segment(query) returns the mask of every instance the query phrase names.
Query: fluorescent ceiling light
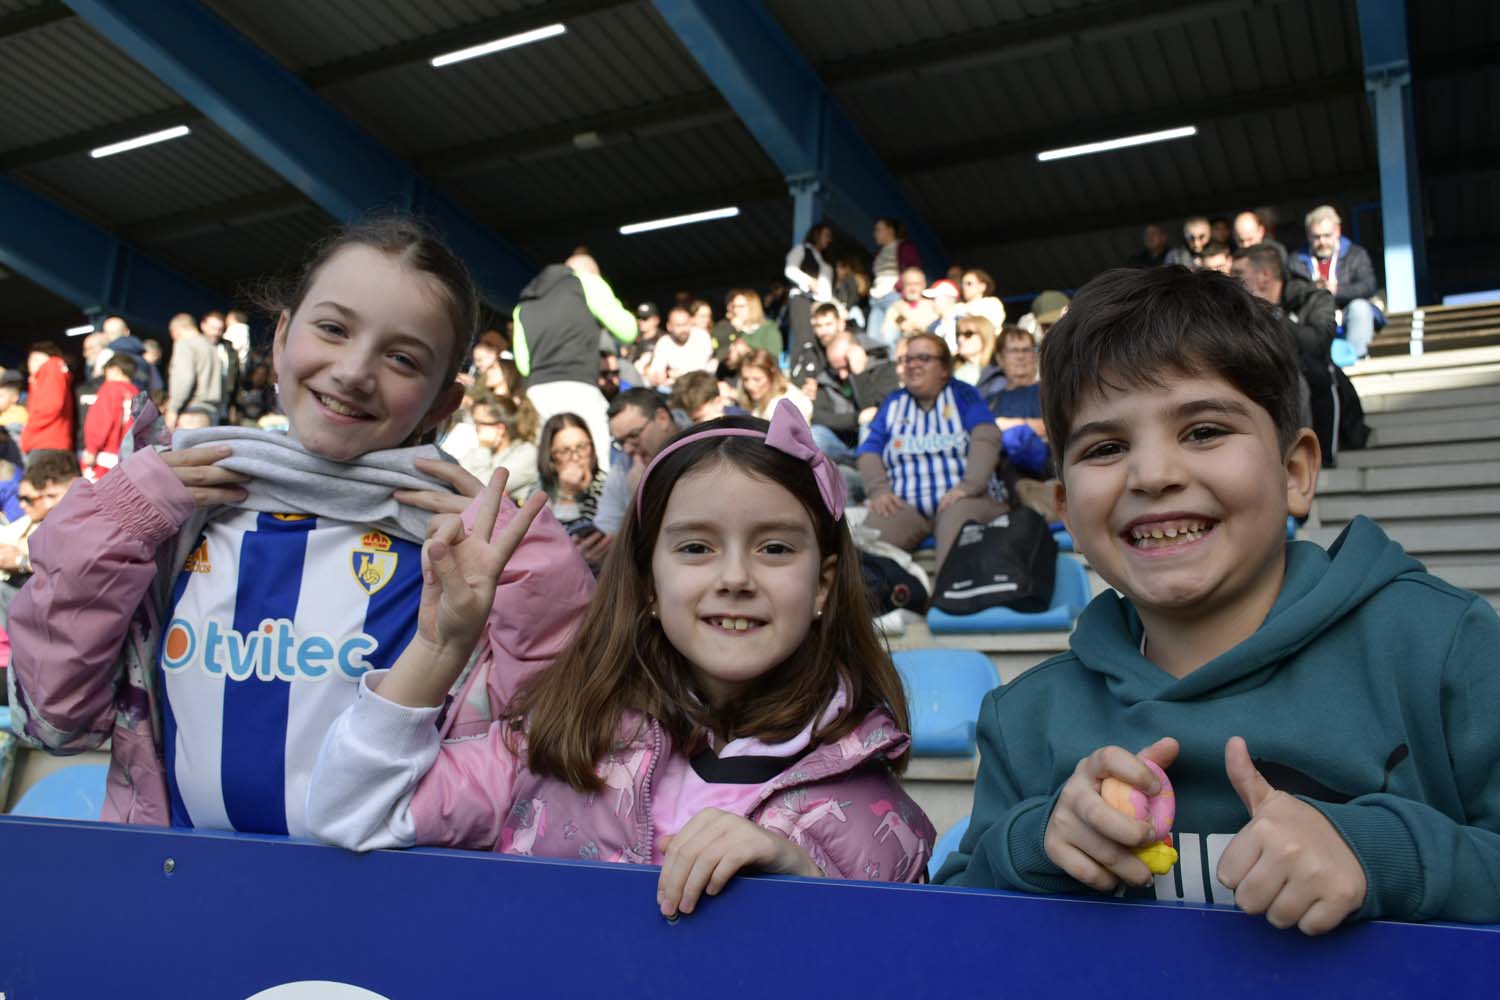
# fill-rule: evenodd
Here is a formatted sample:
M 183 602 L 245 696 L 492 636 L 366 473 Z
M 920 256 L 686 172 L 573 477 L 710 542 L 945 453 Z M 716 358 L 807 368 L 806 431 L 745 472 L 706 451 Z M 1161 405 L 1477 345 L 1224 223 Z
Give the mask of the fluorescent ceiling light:
M 619 228 L 620 235 L 632 235 L 670 227 L 734 217 L 739 214 L 740 208 L 733 206 L 625 225 Z
M 1188 137 L 1198 134 L 1195 125 L 1175 128 L 1040 152 L 1036 158 L 1041 162 L 1097 153 L 1175 139 Z
M 94 158 L 100 158 L 188 135 L 190 131 L 189 126 L 183 125 L 151 133 L 127 140 L 93 149 L 90 154 Z
M 65 330 L 65 335 L 71 337 L 85 335 L 95 331 L 95 327 L 91 324 L 72 327 Z
M 432 66 L 436 68 L 554 37 L 566 32 L 566 26 L 560 22 L 543 27 L 494 40 L 489 42 L 437 56 L 430 60 Z

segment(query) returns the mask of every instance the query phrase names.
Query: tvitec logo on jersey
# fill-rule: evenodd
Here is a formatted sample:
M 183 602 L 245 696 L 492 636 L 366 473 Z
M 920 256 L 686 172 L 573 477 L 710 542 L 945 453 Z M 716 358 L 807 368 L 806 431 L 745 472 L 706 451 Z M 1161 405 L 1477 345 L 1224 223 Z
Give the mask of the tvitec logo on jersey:
M 335 643 L 329 636 L 316 633 L 298 637 L 290 619 L 264 619 L 256 631 L 245 635 L 213 619 L 197 624 L 177 617 L 168 626 L 163 647 L 162 667 L 169 672 L 181 672 L 197 665 L 211 674 L 222 674 L 233 680 L 245 680 L 253 676 L 261 680 L 321 679 L 335 669 L 351 680 L 358 680 L 370 667 L 364 658 L 378 648 L 378 640 L 362 632 Z

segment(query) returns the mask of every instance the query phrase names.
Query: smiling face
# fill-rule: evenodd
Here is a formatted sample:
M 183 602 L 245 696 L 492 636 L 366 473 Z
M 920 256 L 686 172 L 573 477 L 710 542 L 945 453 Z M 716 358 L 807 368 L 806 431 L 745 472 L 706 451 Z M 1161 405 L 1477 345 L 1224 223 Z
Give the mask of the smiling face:
M 913 397 L 924 404 L 937 398 L 951 377 L 951 363 L 946 361 L 941 347 L 943 343 L 927 334 L 908 338 L 907 350 L 899 359 L 904 377 L 904 386 Z
M 1249 634 L 1264 618 L 1280 589 L 1284 569 L 1286 516 L 1307 514 L 1319 465 L 1316 440 L 1308 429 L 1300 430 L 1283 457 L 1271 415 L 1218 375 L 1176 375 L 1162 388 L 1143 387 L 1089 394 L 1080 401 L 1071 436 L 1062 452 L 1059 508 L 1081 552 L 1105 580 L 1132 600 L 1150 632 L 1154 621 L 1219 621 L 1229 633 Z
M 673 485 L 652 556 L 654 607 L 666 638 L 687 661 L 700 691 L 716 706 L 737 696 L 750 684 L 788 659 L 805 639 L 832 586 L 835 556 L 821 557 L 811 517 L 789 490 L 769 481 L 751 477 L 734 464 L 720 460 L 694 468 Z
M 462 390 L 449 378 L 448 369 L 458 337 L 435 280 L 404 267 L 396 257 L 357 244 L 339 251 L 322 266 L 295 312 L 283 315 L 275 335 L 273 355 L 281 404 L 288 418 L 291 435 L 316 455 L 345 462 L 369 452 L 399 447 L 415 434 L 435 426 L 457 407 Z

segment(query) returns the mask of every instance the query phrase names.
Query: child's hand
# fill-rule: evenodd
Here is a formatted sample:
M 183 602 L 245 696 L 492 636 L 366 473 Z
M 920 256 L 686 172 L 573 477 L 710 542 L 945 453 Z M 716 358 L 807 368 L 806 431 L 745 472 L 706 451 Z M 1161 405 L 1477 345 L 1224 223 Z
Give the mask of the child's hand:
M 1250 914 L 1265 914 L 1272 925 L 1283 930 L 1296 924 L 1307 935 L 1325 934 L 1362 906 L 1368 888 L 1361 862 L 1331 823 L 1315 808 L 1286 793 L 1274 790 L 1254 766 L 1243 738 L 1235 736 L 1226 743 L 1225 764 L 1228 777 L 1252 817 L 1249 823 L 1232 839 L 1218 863 L 1217 878 L 1223 885 L 1234 890 L 1237 907 Z
M 658 884 L 658 904 L 663 915 L 673 917 L 679 912 L 691 913 L 704 893 L 717 896 L 732 876 L 747 867 L 774 873 L 820 877 L 824 874 L 802 848 L 785 838 L 768 831 L 737 815 L 708 807 L 694 816 L 677 835 L 662 840 L 665 858 Z
M 189 491 L 196 505 L 201 508 L 241 502 L 246 498 L 248 492 L 239 485 L 249 481 L 250 477 L 218 466 L 214 464 L 232 455 L 232 447 L 224 446 L 201 446 L 178 451 L 167 451 L 160 453 L 161 459 Z
M 416 470 L 447 483 L 453 491 L 435 490 L 396 490 L 391 494 L 397 502 L 438 514 L 461 514 L 468 506 L 471 500 L 482 492 L 484 484 L 458 464 L 438 459 L 419 459 L 414 460 L 413 464 Z
M 1060 793 L 1044 834 L 1044 848 L 1048 857 L 1069 876 L 1100 892 L 1112 892 L 1121 881 L 1137 886 L 1149 885 L 1153 879 L 1148 867 L 1131 852 L 1157 840 L 1150 824 L 1127 816 L 1108 805 L 1099 794 L 1104 777 L 1114 777 L 1150 795 L 1159 791 L 1157 780 L 1136 755 L 1118 746 L 1106 746 L 1082 759 Z M 1165 770 L 1176 758 L 1179 748 L 1176 739 L 1164 738 L 1139 752 Z
M 429 522 L 427 538 L 422 550 L 423 587 L 418 615 L 418 636 L 440 655 L 455 653 L 465 661 L 477 643 L 492 606 L 499 576 L 539 511 L 545 506 L 546 496 L 540 491 L 533 494 L 497 537 L 491 541 L 509 473 L 503 467 L 495 471 L 480 498 L 472 533 L 465 533 L 461 517 L 455 514 L 439 514 Z

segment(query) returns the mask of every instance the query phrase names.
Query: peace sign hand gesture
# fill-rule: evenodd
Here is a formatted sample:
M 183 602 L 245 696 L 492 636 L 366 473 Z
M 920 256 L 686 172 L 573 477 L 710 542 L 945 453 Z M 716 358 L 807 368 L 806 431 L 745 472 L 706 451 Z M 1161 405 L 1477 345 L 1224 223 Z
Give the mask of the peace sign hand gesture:
M 467 663 L 482 634 L 502 572 L 547 499 L 539 490 L 521 507 L 497 535 L 495 530 L 508 472 L 498 468 L 480 496 L 472 532 L 466 532 L 459 514 L 437 515 L 430 521 L 422 551 L 423 585 L 419 607 L 416 634 L 380 687 L 381 697 L 412 707 L 438 706 Z

